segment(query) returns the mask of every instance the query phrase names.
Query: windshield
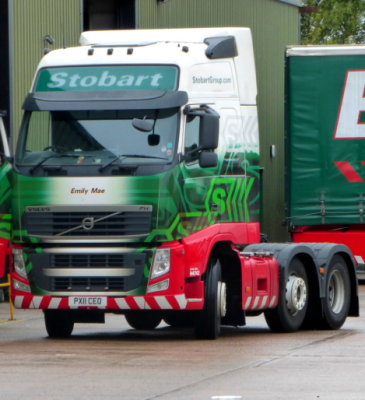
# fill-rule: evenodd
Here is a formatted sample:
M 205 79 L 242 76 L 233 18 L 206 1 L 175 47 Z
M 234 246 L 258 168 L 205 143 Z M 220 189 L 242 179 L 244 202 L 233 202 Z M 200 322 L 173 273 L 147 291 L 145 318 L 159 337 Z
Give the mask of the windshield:
M 171 163 L 174 157 L 179 118 L 178 109 L 163 109 L 164 110 L 92 111 L 35 111 L 26 113 L 20 135 L 16 158 L 16 165 L 31 174 L 37 171 L 57 166 L 64 168 L 71 167 L 74 172 L 76 166 L 94 166 L 98 172 L 105 174 L 116 168 L 126 168 Z

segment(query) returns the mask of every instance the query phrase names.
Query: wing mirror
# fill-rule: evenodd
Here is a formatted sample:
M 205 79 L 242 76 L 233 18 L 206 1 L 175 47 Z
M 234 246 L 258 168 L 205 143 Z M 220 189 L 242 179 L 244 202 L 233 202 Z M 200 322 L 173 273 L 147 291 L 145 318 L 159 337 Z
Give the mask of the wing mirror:
M 205 168 L 214 167 L 218 165 L 218 159 L 217 154 L 213 151 L 218 147 L 219 137 L 219 121 L 220 117 L 218 113 L 210 107 L 206 105 L 196 109 L 191 109 L 190 107 L 186 107 L 184 111 L 187 114 L 188 118 L 200 117 L 199 134 L 199 148 L 200 153 L 199 158 L 199 163 L 200 167 Z
M 142 132 L 151 132 L 153 129 L 154 125 L 154 121 L 143 119 L 133 118 L 132 122 L 132 126 L 136 129 Z

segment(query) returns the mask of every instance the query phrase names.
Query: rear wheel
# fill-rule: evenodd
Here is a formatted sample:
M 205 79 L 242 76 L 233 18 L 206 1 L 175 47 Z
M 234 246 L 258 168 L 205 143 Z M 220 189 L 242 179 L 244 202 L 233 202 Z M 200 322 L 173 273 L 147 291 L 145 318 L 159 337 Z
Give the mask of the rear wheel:
M 125 317 L 129 325 L 133 328 L 139 330 L 151 330 L 156 328 L 160 323 L 162 319 L 160 315 L 156 313 L 148 311 L 130 311 L 125 314 Z
M 292 332 L 298 330 L 301 326 L 304 320 L 308 306 L 308 278 L 303 263 L 298 258 L 294 258 L 290 263 L 288 270 L 288 275 L 286 281 L 281 281 L 280 296 L 278 306 L 274 309 L 265 310 L 265 318 L 268 325 L 272 330 L 279 332 Z
M 345 260 L 340 255 L 335 255 L 331 261 L 327 273 L 325 291 L 325 297 L 323 301 L 323 316 L 320 325 L 321 328 L 326 329 L 337 329 L 341 327 L 345 321 L 349 311 L 351 292 L 349 275 Z
M 219 260 L 213 260 L 206 274 L 205 287 L 205 302 L 203 310 L 197 313 L 195 325 L 195 334 L 198 339 L 216 339 L 219 335 L 220 331 L 221 319 L 226 313 L 226 285 L 221 279 L 221 265 Z
M 74 326 L 74 322 L 71 317 L 69 312 L 64 310 L 44 310 L 44 317 L 46 329 L 49 337 L 54 338 L 65 338 L 69 337 L 72 333 Z

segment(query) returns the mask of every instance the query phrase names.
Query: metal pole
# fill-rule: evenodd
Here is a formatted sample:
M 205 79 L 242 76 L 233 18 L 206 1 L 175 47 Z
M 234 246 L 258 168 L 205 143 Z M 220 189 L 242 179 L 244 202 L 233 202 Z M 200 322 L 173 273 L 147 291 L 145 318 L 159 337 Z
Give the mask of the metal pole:
M 8 280 L 7 282 L 0 284 L 0 287 L 9 287 L 9 299 L 10 317 L 9 321 L 13 321 L 15 320 L 14 315 L 14 305 L 12 299 L 11 292 L 10 275 L 9 273 L 7 276 Z

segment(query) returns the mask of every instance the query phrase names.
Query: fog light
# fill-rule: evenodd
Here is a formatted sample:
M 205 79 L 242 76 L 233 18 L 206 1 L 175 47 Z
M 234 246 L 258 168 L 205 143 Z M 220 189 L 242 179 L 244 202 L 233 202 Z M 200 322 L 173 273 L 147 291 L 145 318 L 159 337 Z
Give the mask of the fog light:
M 167 290 L 169 287 L 169 279 L 162 281 L 152 285 L 148 286 L 147 291 L 147 293 L 151 293 L 159 291 Z
M 15 290 L 17 290 L 30 293 L 31 292 L 30 287 L 29 285 L 22 282 L 16 279 L 13 279 L 13 286 Z

